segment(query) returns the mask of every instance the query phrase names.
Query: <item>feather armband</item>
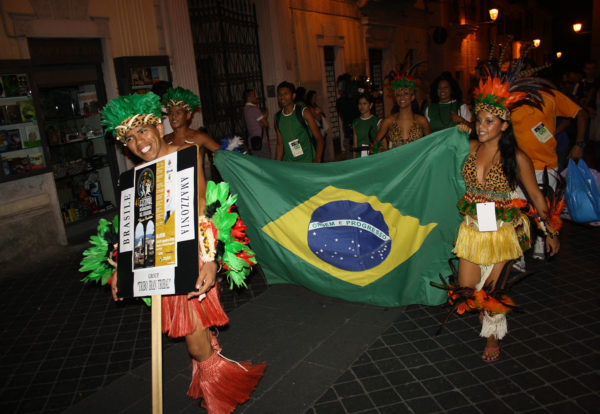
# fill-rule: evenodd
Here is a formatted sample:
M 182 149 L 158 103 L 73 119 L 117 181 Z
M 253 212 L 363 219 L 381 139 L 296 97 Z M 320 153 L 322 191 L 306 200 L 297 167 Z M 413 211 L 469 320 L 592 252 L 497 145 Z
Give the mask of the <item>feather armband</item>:
M 475 288 L 460 286 L 455 282 L 458 278 L 458 271 L 450 258 L 449 262 L 453 275 L 449 278 L 454 281 L 451 285 L 441 274 L 439 276 L 442 283 L 429 282 L 431 286 L 448 291 L 448 302 L 451 307 L 450 311 L 442 323 L 436 334 L 439 334 L 446 323 L 454 313 L 461 315 L 466 312 L 471 311 L 486 311 L 491 314 L 505 314 L 513 310 L 519 309 L 512 299 L 508 296 L 507 291 L 513 284 L 530 274 L 526 273 L 519 277 L 508 280 L 511 268 L 514 261 L 508 261 L 504 266 L 496 283 L 499 286 L 506 285 L 505 289 L 497 289 L 492 291 L 492 286 L 485 287 L 480 290 L 476 290 Z
M 554 175 L 557 181 L 556 190 L 549 185 L 549 174 L 546 166 L 542 175 L 542 186 L 541 190 L 547 205 L 547 212 L 545 217 L 541 216 L 532 205 L 525 200 L 519 199 L 513 200 L 513 205 L 521 209 L 521 211 L 532 218 L 536 223 L 538 228 L 545 234 L 553 238 L 558 236 L 559 232 L 562 227 L 562 222 L 560 215 L 565 206 L 564 195 L 566 184 L 560 175 Z
M 255 255 L 248 245 L 249 240 L 245 233 L 247 228 L 237 213 L 233 211 L 233 206 L 238 197 L 229 193 L 229 185 L 224 182 L 217 184 L 212 181 L 207 182 L 205 217 L 212 220 L 212 225 L 216 231 L 216 260 L 220 261 L 222 266 L 225 270 L 230 283 L 230 289 L 235 285 L 239 287 L 246 287 L 245 278 L 250 273 L 251 269 L 256 263 Z
M 215 261 L 217 243 L 217 238 L 218 232 L 211 219 L 204 216 L 200 216 L 198 225 L 199 245 L 199 253 L 203 263 Z
M 100 219 L 98 227 L 98 233 L 90 237 L 91 246 L 82 253 L 84 257 L 81 262 L 79 272 L 91 272 L 81 279 L 84 283 L 93 282 L 97 282 L 103 285 L 110 283 L 110 278 L 117 265 L 118 239 L 119 224 L 117 215 L 112 222 L 105 219 Z

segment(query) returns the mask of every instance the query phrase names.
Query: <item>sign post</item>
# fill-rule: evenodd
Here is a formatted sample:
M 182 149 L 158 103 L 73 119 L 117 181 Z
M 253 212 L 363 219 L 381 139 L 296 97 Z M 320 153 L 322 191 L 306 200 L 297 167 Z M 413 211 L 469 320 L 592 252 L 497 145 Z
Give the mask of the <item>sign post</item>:
M 151 318 L 151 332 L 152 354 L 152 414 L 162 414 L 163 412 L 162 362 L 162 349 L 161 314 L 161 295 L 152 295 Z

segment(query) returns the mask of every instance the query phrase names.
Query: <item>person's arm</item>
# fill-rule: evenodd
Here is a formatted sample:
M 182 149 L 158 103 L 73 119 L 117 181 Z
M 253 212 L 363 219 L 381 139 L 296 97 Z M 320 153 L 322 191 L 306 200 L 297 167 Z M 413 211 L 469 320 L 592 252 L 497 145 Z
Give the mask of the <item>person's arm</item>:
M 219 149 L 220 145 L 215 141 L 207 134 L 203 132 L 196 132 L 193 137 L 195 143 L 202 147 L 206 148 L 213 153 Z
M 580 109 L 577 113 L 576 117 L 577 127 L 577 135 L 576 139 L 575 144 L 572 148 L 569 154 L 569 158 L 577 160 L 583 157 L 584 152 L 585 140 L 585 136 L 587 125 L 587 113 L 583 110 Z
M 391 122 L 391 117 L 387 117 L 381 122 L 380 123 L 377 134 L 375 138 L 375 143 L 379 142 L 383 140 L 388 131 L 389 126 Z
M 202 248 L 199 243 L 198 249 L 199 253 L 198 262 L 199 260 L 199 272 L 195 287 L 196 291 L 189 292 L 187 296 L 188 299 L 200 296 L 214 286 L 216 282 L 217 265 L 215 261 L 203 263 L 200 257 L 200 251 Z M 204 174 L 203 161 L 203 157 L 200 157 L 198 161 L 197 181 L 198 185 L 198 215 L 203 217 L 206 206 L 206 182 Z M 207 134 L 203 134 L 210 140 L 213 141 Z M 180 148 L 184 148 L 188 146 L 183 146 Z
M 277 137 L 276 150 L 276 155 L 275 159 L 279 161 L 281 161 L 283 156 L 283 143 L 281 134 L 278 128 L 275 128 Z
M 431 129 L 429 123 L 425 117 L 420 115 L 415 115 L 417 116 L 417 120 L 423 129 L 424 133 L 424 136 L 431 134 Z
M 265 128 L 269 126 L 268 117 L 268 108 L 267 108 L 263 111 L 262 116 L 263 117 L 258 120 L 260 121 L 258 121 L 261 127 Z
M 353 127 L 353 148 L 356 148 L 357 146 L 357 136 L 356 131 Z M 357 154 L 357 153 L 353 151 L 353 158 L 356 158 Z
M 316 154 L 314 162 L 316 163 L 320 163 L 324 145 L 323 144 L 324 141 L 321 133 L 315 121 L 311 110 L 307 111 L 304 110 L 302 114 L 308 125 L 313 134 L 316 141 Z
M 571 120 L 567 118 L 561 118 L 561 122 L 560 123 L 557 127 L 555 131 L 555 136 L 557 136 L 566 130 L 571 124 Z
M 535 174 L 533 163 L 525 153 L 519 150 L 516 153 L 518 172 L 518 177 L 520 182 L 524 187 L 541 219 L 545 221 L 548 217 L 548 207 L 545 198 L 539 189 Z M 551 228 L 545 223 L 547 229 L 546 240 L 547 249 L 552 256 L 558 253 L 560 246 L 558 238 L 551 235 L 555 230 Z

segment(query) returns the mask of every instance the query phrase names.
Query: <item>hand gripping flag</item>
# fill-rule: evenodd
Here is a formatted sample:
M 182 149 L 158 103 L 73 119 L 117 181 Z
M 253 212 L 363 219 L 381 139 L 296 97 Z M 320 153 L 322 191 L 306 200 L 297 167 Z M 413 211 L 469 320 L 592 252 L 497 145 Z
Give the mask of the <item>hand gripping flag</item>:
M 469 150 L 468 137 L 455 128 L 450 128 L 396 149 L 372 156 L 328 164 L 307 164 L 280 162 L 219 150 L 215 157 L 215 163 L 222 176 L 240 196 L 237 202 L 240 214 L 247 226 L 253 249 L 269 283 L 291 283 L 304 286 L 318 293 L 348 300 L 386 306 L 396 306 L 416 303 L 434 305 L 445 303 L 446 297 L 443 291 L 431 287 L 429 282 L 439 280 L 438 274 L 444 274 L 461 219 L 455 204 L 466 191 L 459 171 Z

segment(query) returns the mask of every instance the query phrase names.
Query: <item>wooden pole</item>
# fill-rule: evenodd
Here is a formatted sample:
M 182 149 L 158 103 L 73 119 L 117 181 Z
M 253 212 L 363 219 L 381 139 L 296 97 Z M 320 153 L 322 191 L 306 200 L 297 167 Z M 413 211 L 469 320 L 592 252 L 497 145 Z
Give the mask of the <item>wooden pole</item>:
M 161 295 L 152 295 L 151 318 L 151 332 L 152 354 L 152 414 L 163 414 L 163 398 L 162 375 L 162 356 L 161 307 Z

